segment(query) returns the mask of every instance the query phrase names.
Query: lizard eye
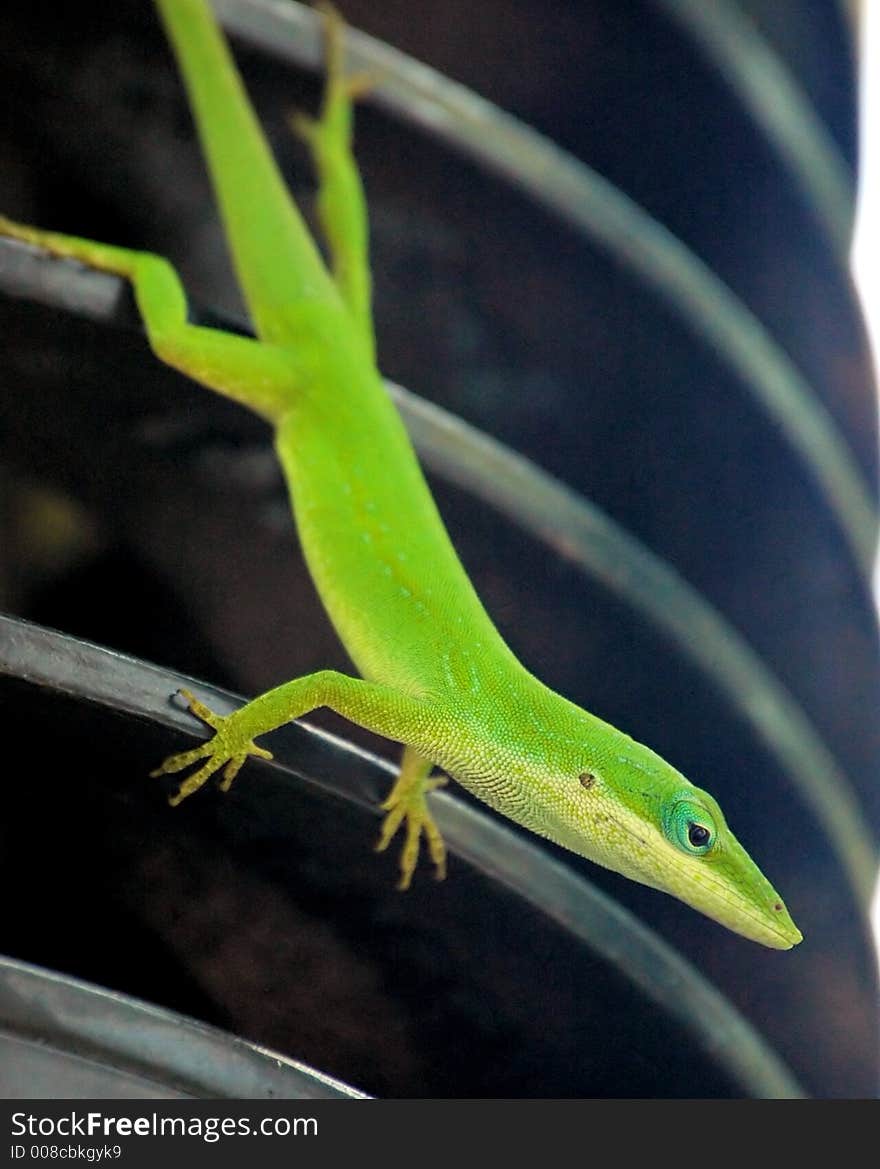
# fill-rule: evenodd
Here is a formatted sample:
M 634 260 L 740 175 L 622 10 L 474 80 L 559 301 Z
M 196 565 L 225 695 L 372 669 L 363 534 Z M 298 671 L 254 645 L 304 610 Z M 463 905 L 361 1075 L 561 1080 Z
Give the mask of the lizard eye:
M 716 828 L 712 817 L 705 808 L 689 799 L 679 799 L 673 803 L 664 816 L 663 826 L 667 838 L 683 851 L 691 855 L 705 855 L 714 845 L 716 837 Z

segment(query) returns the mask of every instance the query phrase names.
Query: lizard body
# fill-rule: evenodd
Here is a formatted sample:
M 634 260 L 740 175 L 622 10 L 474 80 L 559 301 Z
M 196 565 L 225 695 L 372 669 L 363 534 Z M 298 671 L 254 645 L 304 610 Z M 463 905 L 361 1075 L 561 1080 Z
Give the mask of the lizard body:
M 216 732 L 205 744 L 167 759 L 154 775 L 190 770 L 171 802 L 185 798 L 218 772 L 226 789 L 249 755 L 268 756 L 256 738 L 322 705 L 405 746 L 400 775 L 386 803 L 380 849 L 405 826 L 401 886 L 409 885 L 424 834 L 439 876 L 445 871 L 445 849 L 426 802 L 435 765 L 502 814 L 580 855 L 679 898 L 730 928 L 769 947 L 787 949 L 802 939 L 780 898 L 731 832 L 716 801 L 654 752 L 550 690 L 520 663 L 487 614 L 449 538 L 400 418 L 385 389 L 375 359 L 364 199 L 350 148 L 352 98 L 361 82 L 344 78 L 340 19 L 328 14 L 328 80 L 320 119 L 297 122 L 312 150 L 319 178 L 319 217 L 331 254 L 328 268 L 284 185 L 206 0 L 155 0 L 179 64 L 257 339 L 238 337 L 188 324 L 184 292 L 172 267 L 159 257 L 0 221 L 1 232 L 131 279 L 151 346 L 162 360 L 262 415 L 274 427 L 276 448 L 288 484 L 300 543 L 322 601 L 360 677 L 327 670 L 285 683 L 221 719 L 188 694 L 191 710 Z

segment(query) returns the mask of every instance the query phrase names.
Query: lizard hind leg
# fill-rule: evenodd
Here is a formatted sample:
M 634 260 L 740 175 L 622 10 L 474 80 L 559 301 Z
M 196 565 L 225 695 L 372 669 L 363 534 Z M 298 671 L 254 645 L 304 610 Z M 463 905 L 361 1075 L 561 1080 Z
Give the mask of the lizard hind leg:
M 326 80 L 320 115 L 317 119 L 296 112 L 290 119 L 291 127 L 310 149 L 318 179 L 317 211 L 321 229 L 329 249 L 334 280 L 364 342 L 372 355 L 375 350 L 374 326 L 372 321 L 368 215 L 362 183 L 352 150 L 353 102 L 373 86 L 373 79 L 365 74 L 347 75 L 345 71 L 345 21 L 331 4 L 317 5 L 324 17 Z
M 435 876 L 439 880 L 446 876 L 446 850 L 444 841 L 428 806 L 426 797 L 430 792 L 448 783 L 443 776 L 432 777 L 433 763 L 410 746 L 405 746 L 400 771 L 389 795 L 380 807 L 386 813 L 376 851 L 384 851 L 401 826 L 405 823 L 405 838 L 400 861 L 401 876 L 398 885 L 401 890 L 409 889 L 417 863 L 423 833 L 426 840 L 429 855 L 435 866 Z

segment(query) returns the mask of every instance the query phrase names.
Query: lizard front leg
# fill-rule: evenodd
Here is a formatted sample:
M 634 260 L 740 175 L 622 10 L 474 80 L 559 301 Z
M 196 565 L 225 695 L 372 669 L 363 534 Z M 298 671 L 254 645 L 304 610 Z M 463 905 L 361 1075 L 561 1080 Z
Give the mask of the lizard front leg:
M 350 721 L 386 738 L 405 743 L 424 744 L 436 736 L 442 723 L 442 713 L 430 702 L 403 694 L 389 687 L 349 676 L 333 670 L 322 670 L 283 684 L 259 696 L 229 715 L 217 716 L 186 691 L 182 692 L 192 712 L 215 731 L 214 735 L 196 748 L 171 756 L 153 774 L 157 776 L 179 772 L 203 760 L 201 767 L 183 781 L 173 802 L 177 802 L 196 791 L 218 770 L 224 769 L 222 787 L 227 789 L 247 755 L 269 756 L 267 752 L 255 746 L 255 739 L 320 707 L 327 707 Z
M 188 323 L 186 297 L 177 273 L 168 261 L 159 256 L 29 227 L 0 216 L 0 234 L 43 249 L 55 256 L 72 259 L 94 269 L 130 280 L 151 348 L 162 361 L 212 389 L 246 405 L 272 422 L 279 420 L 287 410 L 303 376 L 292 353 L 284 348 Z
M 426 804 L 426 794 L 447 781 L 441 777 L 429 778 L 433 764 L 411 741 L 424 744 L 435 735 L 443 716 L 433 703 L 409 697 L 385 687 L 327 669 L 281 685 L 226 716 L 217 716 L 187 691 L 181 691 L 192 712 L 214 731 L 214 735 L 200 746 L 172 756 L 151 774 L 155 777 L 177 773 L 197 764 L 196 770 L 184 779 L 170 801 L 174 806 L 203 786 L 212 775 L 221 772 L 220 788 L 227 791 L 248 756 L 270 759 L 272 754 L 255 744 L 256 738 L 319 707 L 327 707 L 370 731 L 406 743 L 399 777 L 382 808 L 386 813 L 378 850 L 385 850 L 400 826 L 406 822 L 406 838 L 401 857 L 400 889 L 408 888 L 417 863 L 421 834 L 425 836 L 438 879 L 445 875 L 445 844 Z

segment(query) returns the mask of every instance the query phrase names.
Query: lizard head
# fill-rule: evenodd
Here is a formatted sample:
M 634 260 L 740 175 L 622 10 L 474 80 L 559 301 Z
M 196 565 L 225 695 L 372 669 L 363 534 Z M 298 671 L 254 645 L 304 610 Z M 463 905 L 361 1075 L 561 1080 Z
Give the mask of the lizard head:
M 604 734 L 591 739 L 574 767 L 574 752 L 567 768 L 577 773 L 577 784 L 565 785 L 566 798 L 556 802 L 542 830 L 560 844 L 641 883 L 666 892 L 741 935 L 771 948 L 788 949 L 803 940 L 781 898 L 731 831 L 715 798 L 690 782 L 654 752 L 603 723 Z
M 528 706 L 533 732 L 527 743 L 512 731 L 470 726 L 469 741 L 483 738 L 480 774 L 474 775 L 472 759 L 461 762 L 438 760 L 456 779 L 507 816 L 557 844 L 640 883 L 670 894 L 740 935 L 771 948 L 790 949 L 803 939 L 779 895 L 733 834 L 715 798 L 692 783 L 654 751 L 540 685 L 530 690 Z M 523 697 L 516 708 L 520 712 L 528 705 Z

